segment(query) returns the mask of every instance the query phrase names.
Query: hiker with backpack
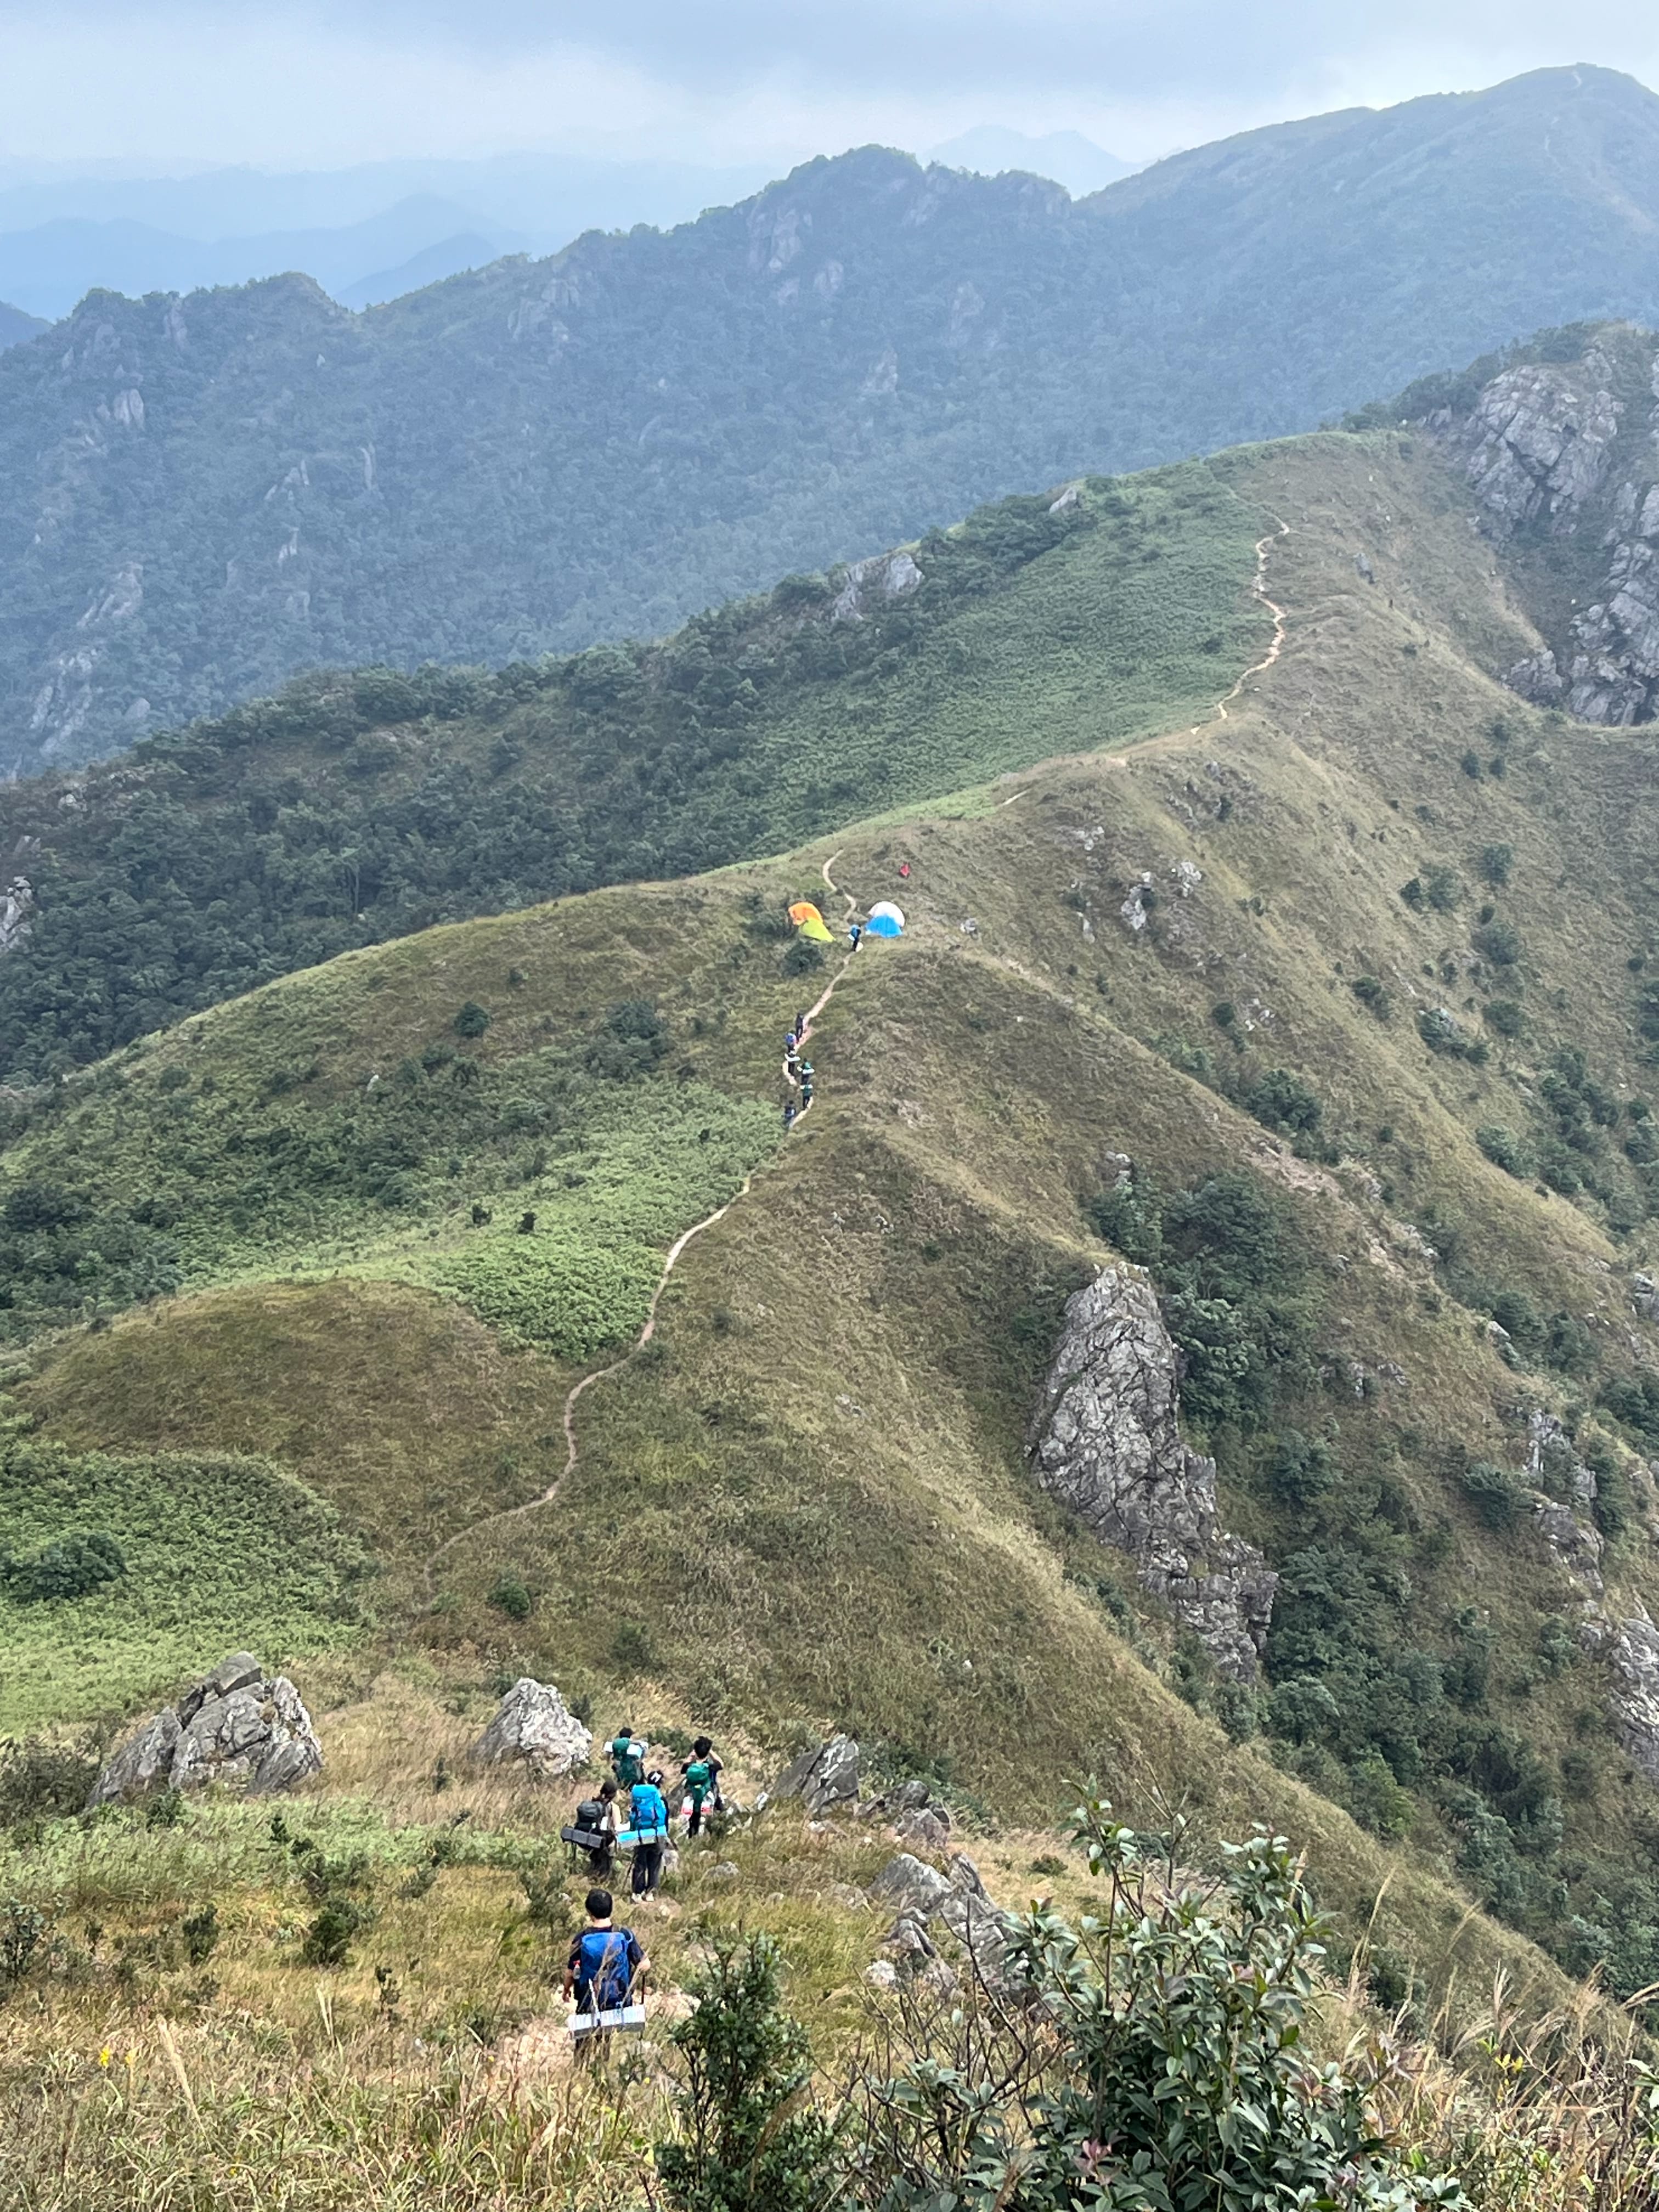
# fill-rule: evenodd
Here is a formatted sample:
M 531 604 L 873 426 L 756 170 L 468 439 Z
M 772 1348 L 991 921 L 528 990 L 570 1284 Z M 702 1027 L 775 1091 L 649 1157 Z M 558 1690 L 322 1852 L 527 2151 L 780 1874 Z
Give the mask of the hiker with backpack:
M 634 1845 L 631 1887 L 635 1898 L 644 1900 L 654 1897 L 660 1885 L 664 1853 L 669 1837 L 669 1816 L 661 1789 L 663 1774 L 655 1769 L 645 1780 L 634 1784 L 630 1796 L 630 1827 Z
M 635 1736 L 631 1723 L 625 1723 L 607 1747 L 616 1784 L 621 1788 L 629 1789 L 643 1778 L 647 1746 Z
M 694 1741 L 690 1759 L 682 1763 L 688 1838 L 700 1834 L 704 1803 L 712 1796 L 711 1812 L 723 1808 L 718 1780 L 724 1763 L 714 1753 L 711 1739 L 702 1735 Z
M 617 1782 L 606 1779 L 595 1796 L 582 1800 L 576 1807 L 573 1825 L 561 1831 L 563 1839 L 586 1851 L 590 1872 L 599 1880 L 609 1879 L 612 1868 L 612 1855 L 620 1825 Z
M 616 2013 L 641 1999 L 649 1963 L 632 1930 L 613 1925 L 614 1899 L 607 1889 L 598 1886 L 589 1890 L 585 1902 L 588 1926 L 573 1941 L 562 1983 L 565 1999 L 574 2002 L 577 2011 L 572 2027 L 583 2033 L 583 2040 L 590 2046 L 599 2039 L 599 2021 L 603 2014 Z

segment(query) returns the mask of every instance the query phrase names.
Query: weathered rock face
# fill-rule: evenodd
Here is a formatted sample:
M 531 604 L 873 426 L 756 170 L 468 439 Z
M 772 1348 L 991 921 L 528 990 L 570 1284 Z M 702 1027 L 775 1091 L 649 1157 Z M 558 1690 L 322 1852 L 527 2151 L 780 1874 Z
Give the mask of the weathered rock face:
M 1534 1526 L 1559 1563 L 1591 1596 L 1600 1598 L 1604 1588 L 1601 1568 L 1605 1543 L 1589 1515 L 1597 1494 L 1595 1474 L 1575 1450 L 1562 1422 L 1543 1408 L 1534 1408 L 1528 1417 L 1528 1472 L 1539 1493 L 1533 1499 Z
M 872 1899 L 894 1908 L 896 1917 L 884 1941 L 913 1972 L 919 1972 L 939 1956 L 928 1930 L 931 1923 L 940 1923 L 963 1948 L 978 1978 L 992 1987 L 1006 1985 L 1007 1918 L 989 1897 L 974 1862 L 963 1852 L 954 1855 L 945 1875 L 905 1852 L 892 1859 L 869 1887 Z
M 1473 414 L 1459 430 L 1456 441 L 1467 476 L 1496 532 L 1506 536 L 1542 518 L 1559 528 L 1575 527 L 1582 508 L 1607 477 L 1622 410 L 1612 391 L 1613 364 L 1594 346 L 1579 363 L 1528 364 L 1504 372 L 1486 386 Z
M 556 1686 L 521 1677 L 503 1697 L 495 1716 L 468 1755 L 476 1762 L 492 1764 L 516 1762 L 541 1779 L 560 1778 L 586 1762 L 593 1742 L 591 1732 L 568 1711 Z
M 1472 414 L 1460 421 L 1443 410 L 1429 425 L 1469 478 L 1492 535 L 1503 539 L 1530 529 L 1560 537 L 1595 531 L 1607 550 L 1596 598 L 1575 616 L 1565 635 L 1508 671 L 1509 687 L 1537 705 L 1563 706 L 1581 720 L 1606 726 L 1650 720 L 1659 705 L 1659 491 L 1653 479 L 1651 439 L 1632 442 L 1637 425 L 1659 433 L 1659 410 L 1632 403 L 1631 363 L 1620 364 L 1601 343 L 1592 343 L 1579 362 L 1528 364 L 1504 371 L 1485 387 Z M 1650 389 L 1659 397 L 1659 365 L 1649 371 Z
M 856 1802 L 859 1792 L 860 1749 L 855 1739 L 839 1734 L 821 1746 L 801 1755 L 782 1774 L 769 1796 L 774 1802 L 799 1797 L 811 1816 L 817 1819 L 833 1810 Z
M 1659 1632 L 1644 1607 L 1632 1616 L 1613 1623 L 1595 1611 L 1584 1626 L 1583 1642 L 1607 1659 L 1613 1680 L 1608 1702 L 1620 1744 L 1637 1767 L 1650 1781 L 1659 1784 Z
M 129 1739 L 103 1769 L 88 1801 L 89 1808 L 118 1800 L 137 1798 L 157 1788 L 194 1789 L 216 1782 L 244 1789 L 250 1795 L 265 1795 L 290 1788 L 322 1766 L 322 1748 L 296 1688 L 285 1676 L 267 1677 L 259 1661 L 249 1653 L 233 1654 L 172 1708 L 166 1709 Z
M 1240 1680 L 1255 1678 L 1269 1622 L 1277 1578 L 1256 1549 L 1221 1526 L 1217 1508 L 1215 1464 L 1187 1448 L 1178 1430 L 1178 1360 L 1149 1282 L 1128 1267 L 1115 1264 L 1068 1302 L 1061 1335 L 1028 1439 L 1028 1456 L 1039 1481 L 1077 1510 L 1101 1538 L 1133 1559 L 1143 1586 L 1164 1601 L 1205 1644 L 1221 1670 Z
M 847 571 L 845 582 L 832 607 L 831 618 L 835 623 L 861 622 L 868 613 L 908 596 L 921 586 L 925 578 L 909 552 L 902 550 L 888 555 L 872 556 L 852 564 Z

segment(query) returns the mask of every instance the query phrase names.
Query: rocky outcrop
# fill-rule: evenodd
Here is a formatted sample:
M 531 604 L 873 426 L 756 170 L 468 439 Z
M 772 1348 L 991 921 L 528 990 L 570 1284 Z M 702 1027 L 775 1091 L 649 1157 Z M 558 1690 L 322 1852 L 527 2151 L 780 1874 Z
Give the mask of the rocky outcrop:
M 1620 1742 L 1635 1765 L 1651 1783 L 1659 1784 L 1659 1631 L 1644 1607 L 1617 1623 L 1594 1611 L 1585 1624 L 1583 1640 L 1607 1661 L 1613 1680 L 1607 1701 Z
M 0 892 L 0 954 L 11 950 L 27 938 L 35 911 L 33 887 L 27 878 L 17 875 Z
M 1645 356 L 1616 362 L 1617 340 L 1589 344 L 1580 361 L 1524 364 L 1501 373 L 1484 388 L 1471 414 L 1459 420 L 1444 410 L 1429 425 L 1468 477 L 1491 535 L 1504 539 L 1528 530 L 1561 537 L 1594 530 L 1607 550 L 1596 597 L 1573 617 L 1566 633 L 1508 671 L 1509 687 L 1536 705 L 1563 708 L 1589 723 L 1621 726 L 1650 720 L 1659 708 L 1659 485 L 1654 482 L 1652 437 L 1638 439 L 1638 429 L 1659 433 L 1659 406 L 1634 408 L 1625 397 Z M 1649 388 L 1659 397 L 1659 370 L 1649 365 Z
M 1028 1440 L 1028 1457 L 1039 1482 L 1073 1507 L 1099 1536 L 1133 1559 L 1143 1586 L 1169 1604 L 1179 1620 L 1198 1635 L 1223 1673 L 1242 1680 L 1255 1677 L 1278 1580 L 1256 1549 L 1221 1526 L 1217 1506 L 1215 1463 L 1188 1449 L 1178 1430 L 1179 1361 L 1149 1282 L 1127 1266 L 1112 1265 L 1067 1303 L 1062 1332 Z
M 1590 1516 L 1598 1492 L 1595 1474 L 1576 1450 L 1561 1420 L 1540 1407 L 1528 1413 L 1527 1472 L 1536 1490 L 1532 1503 L 1534 1528 L 1556 1560 L 1591 1596 L 1599 1598 L 1604 1590 L 1601 1565 L 1606 1544 Z
M 1607 478 L 1622 410 L 1612 391 L 1613 365 L 1599 348 L 1591 346 L 1580 363 L 1528 363 L 1498 374 L 1484 388 L 1471 416 L 1457 428 L 1452 441 L 1494 533 L 1507 536 L 1541 519 L 1557 528 L 1575 528 L 1583 508 Z M 1449 417 L 1436 425 L 1449 430 Z
M 1006 1986 L 1007 1918 L 989 1897 L 975 1863 L 965 1853 L 956 1853 L 944 1874 L 906 1852 L 891 1860 L 870 1886 L 870 1899 L 893 1910 L 896 1917 L 884 1942 L 909 1972 L 919 1975 L 939 1959 L 930 1929 L 937 1923 L 958 1942 L 979 1978 L 993 1988 Z
M 859 1793 L 860 1753 L 857 1740 L 839 1734 L 820 1746 L 803 1753 L 786 1769 L 770 1792 L 768 1802 L 775 1803 L 798 1798 L 813 1819 L 857 1802 Z
M 831 608 L 831 620 L 836 623 L 860 622 L 870 612 L 912 595 L 925 580 L 911 553 L 902 550 L 887 555 L 870 557 L 850 565 L 844 583 Z
M 308 1714 L 293 1683 L 284 1676 L 268 1677 L 257 1657 L 244 1652 L 231 1655 L 174 1705 L 161 1711 L 125 1742 L 103 1769 L 88 1802 L 89 1808 L 111 1802 L 138 1798 L 164 1786 L 184 1791 L 218 1782 L 257 1796 L 288 1790 L 322 1767 L 322 1749 Z
M 592 1750 L 592 1734 L 567 1710 L 557 1687 L 526 1677 L 520 1679 L 503 1697 L 489 1725 L 468 1754 L 477 1764 L 519 1764 L 538 1779 L 560 1778 L 586 1764 Z

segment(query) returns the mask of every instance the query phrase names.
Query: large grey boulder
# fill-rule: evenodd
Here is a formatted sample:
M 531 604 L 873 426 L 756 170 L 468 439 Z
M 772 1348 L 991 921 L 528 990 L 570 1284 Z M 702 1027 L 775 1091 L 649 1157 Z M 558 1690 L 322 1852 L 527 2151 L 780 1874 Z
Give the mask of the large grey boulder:
M 927 1932 L 930 1923 L 941 1923 L 966 1952 L 978 1977 L 989 1986 L 1006 1987 L 1007 1920 L 988 1895 L 974 1862 L 963 1852 L 955 1855 L 945 1875 L 905 1852 L 889 1862 L 868 1887 L 872 1899 L 894 1908 L 896 1917 L 884 1942 L 916 1972 L 939 1954 Z
M 285 1790 L 321 1768 L 323 1753 L 308 1713 L 294 1684 L 284 1676 L 267 1676 L 258 1659 L 245 1652 L 231 1655 L 172 1707 L 165 1709 L 128 1739 L 103 1769 L 88 1802 L 90 1807 L 143 1796 L 163 1786 L 188 1790 L 217 1782 L 255 1796 Z
M 1115 1263 L 1067 1302 L 1060 1341 L 1028 1437 L 1028 1457 L 1038 1481 L 1072 1506 L 1101 1538 L 1132 1559 L 1143 1587 L 1163 1600 L 1205 1645 L 1223 1673 L 1243 1681 L 1255 1678 L 1278 1580 L 1257 1549 L 1222 1527 L 1217 1504 L 1215 1462 L 1188 1449 L 1178 1431 L 1178 1358 L 1149 1281 L 1128 1266 Z
M 838 1734 L 822 1745 L 801 1754 L 782 1774 L 770 1794 L 773 1803 L 799 1797 L 811 1818 L 819 1818 L 830 1812 L 856 1802 L 859 1794 L 860 1753 L 856 1739 Z
M 558 1778 L 586 1764 L 592 1748 L 592 1735 L 566 1707 L 556 1686 L 526 1677 L 520 1679 L 502 1698 L 496 1712 L 468 1755 L 476 1762 L 489 1764 L 520 1762 L 540 1779 Z

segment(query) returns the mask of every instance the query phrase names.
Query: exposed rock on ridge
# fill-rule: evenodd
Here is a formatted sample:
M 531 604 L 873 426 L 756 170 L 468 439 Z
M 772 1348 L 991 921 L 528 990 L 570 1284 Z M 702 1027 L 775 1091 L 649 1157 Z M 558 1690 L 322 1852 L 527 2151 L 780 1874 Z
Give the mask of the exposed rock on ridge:
M 163 1710 L 125 1743 L 102 1771 L 88 1800 L 89 1808 L 112 1801 L 141 1796 L 163 1786 L 183 1790 L 216 1782 L 244 1788 L 250 1796 L 286 1790 L 322 1766 L 322 1749 L 308 1714 L 293 1683 L 284 1676 L 269 1677 L 252 1654 L 232 1654 L 173 1706 Z
M 1577 362 L 1529 363 L 1505 370 L 1485 386 L 1471 415 L 1460 421 L 1447 409 L 1431 418 L 1431 426 L 1463 469 L 1484 512 L 1486 529 L 1499 540 L 1536 530 L 1559 538 L 1598 532 L 1608 553 L 1595 598 L 1572 618 L 1566 636 L 1511 667 L 1505 679 L 1512 689 L 1537 705 L 1564 706 L 1580 720 L 1603 725 L 1627 725 L 1652 720 L 1659 702 L 1659 486 L 1655 478 L 1655 439 L 1635 437 L 1638 423 L 1659 436 L 1659 404 L 1636 405 L 1628 396 L 1632 380 L 1606 345 L 1597 342 Z M 1649 359 L 1648 394 L 1659 400 L 1659 363 Z
M 476 1762 L 488 1764 L 519 1762 L 539 1778 L 558 1778 L 586 1763 L 592 1749 L 592 1732 L 568 1711 L 556 1686 L 524 1676 L 505 1693 L 491 1721 L 468 1755 Z
M 1062 1332 L 1028 1440 L 1028 1455 L 1039 1482 L 1073 1507 L 1103 1539 L 1133 1559 L 1143 1587 L 1169 1603 L 1179 1620 L 1200 1638 L 1223 1672 L 1240 1680 L 1255 1678 L 1270 1619 L 1277 1577 L 1255 1547 L 1222 1527 L 1217 1508 L 1215 1462 L 1188 1449 L 1178 1431 L 1178 1358 L 1149 1282 L 1127 1267 L 1114 1264 L 1067 1303 Z

